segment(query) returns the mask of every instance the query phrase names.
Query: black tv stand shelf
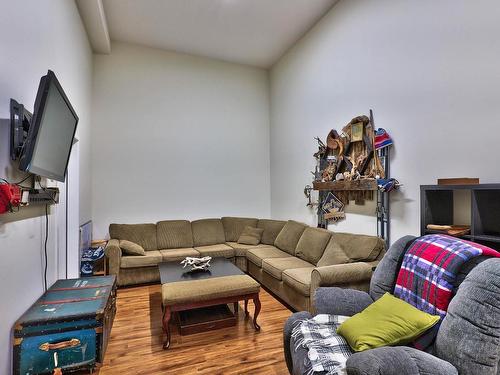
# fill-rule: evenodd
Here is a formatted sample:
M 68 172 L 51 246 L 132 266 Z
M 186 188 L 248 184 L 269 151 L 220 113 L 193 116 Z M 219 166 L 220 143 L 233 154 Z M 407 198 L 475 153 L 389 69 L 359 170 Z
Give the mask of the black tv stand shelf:
M 496 249 L 500 249 L 500 184 L 479 184 L 475 185 L 423 185 L 420 187 L 421 199 L 421 235 L 439 232 L 427 229 L 427 224 L 447 225 L 464 223 L 454 223 L 454 192 L 459 191 L 470 191 L 471 198 L 470 209 L 470 219 L 471 229 L 470 233 L 459 237 L 483 244 Z

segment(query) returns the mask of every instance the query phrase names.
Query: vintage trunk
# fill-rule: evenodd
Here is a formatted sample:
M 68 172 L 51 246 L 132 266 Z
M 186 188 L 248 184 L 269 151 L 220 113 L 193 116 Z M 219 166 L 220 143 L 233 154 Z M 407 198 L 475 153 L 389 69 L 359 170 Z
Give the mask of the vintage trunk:
M 16 323 L 14 330 L 13 373 L 17 375 L 36 374 L 52 374 L 55 369 L 61 369 L 64 373 L 79 369 L 86 369 L 90 371 L 102 364 L 109 336 L 116 310 L 116 276 L 102 276 L 65 280 L 59 280 L 45 293 L 34 304 Z

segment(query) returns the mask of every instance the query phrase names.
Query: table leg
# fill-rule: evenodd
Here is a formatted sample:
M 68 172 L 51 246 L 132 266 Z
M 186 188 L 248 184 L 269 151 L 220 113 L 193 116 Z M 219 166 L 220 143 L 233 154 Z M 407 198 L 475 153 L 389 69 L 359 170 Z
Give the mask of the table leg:
M 163 349 L 165 350 L 169 348 L 170 344 L 170 329 L 169 325 L 172 314 L 169 305 L 164 308 L 163 320 L 162 318 L 163 330 L 165 335 L 165 339 L 163 345 Z
M 253 321 L 254 326 L 255 330 L 260 331 L 260 327 L 257 323 L 257 318 L 259 314 L 261 309 L 261 305 L 258 294 L 257 294 L 253 297 L 253 301 L 255 306 Z
M 245 315 L 247 316 L 249 315 L 248 308 L 248 299 L 245 299 L 244 301 Z
M 238 301 L 236 301 L 236 303 L 235 301 L 233 305 L 234 307 L 234 313 L 237 314 L 238 312 L 238 307 L 239 307 L 238 305 Z

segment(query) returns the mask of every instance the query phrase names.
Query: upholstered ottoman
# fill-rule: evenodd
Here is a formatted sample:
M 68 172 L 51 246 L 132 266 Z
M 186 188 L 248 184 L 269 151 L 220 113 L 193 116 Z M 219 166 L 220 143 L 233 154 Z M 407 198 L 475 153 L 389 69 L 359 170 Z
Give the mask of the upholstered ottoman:
M 249 276 L 245 275 L 231 275 L 197 280 L 178 281 L 162 284 L 163 330 L 166 336 L 164 342 L 163 348 L 167 350 L 170 345 L 170 332 L 169 325 L 171 318 L 173 312 L 181 311 L 210 306 L 232 303 L 236 303 L 241 300 L 245 300 L 245 314 L 248 314 L 248 300 L 252 299 L 255 306 L 255 310 L 253 318 L 253 324 L 256 331 L 261 330 L 256 321 L 261 308 L 259 297 L 260 284 Z

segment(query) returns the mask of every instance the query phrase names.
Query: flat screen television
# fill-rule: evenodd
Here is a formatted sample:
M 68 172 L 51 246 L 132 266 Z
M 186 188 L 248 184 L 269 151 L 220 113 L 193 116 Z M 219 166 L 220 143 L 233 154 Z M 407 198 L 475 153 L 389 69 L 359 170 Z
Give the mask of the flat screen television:
M 35 102 L 33 114 L 24 144 L 20 150 L 20 156 L 19 169 L 31 173 L 59 181 L 64 182 L 75 133 L 78 122 L 78 117 L 54 73 L 49 70 L 47 74 L 41 78 Z

